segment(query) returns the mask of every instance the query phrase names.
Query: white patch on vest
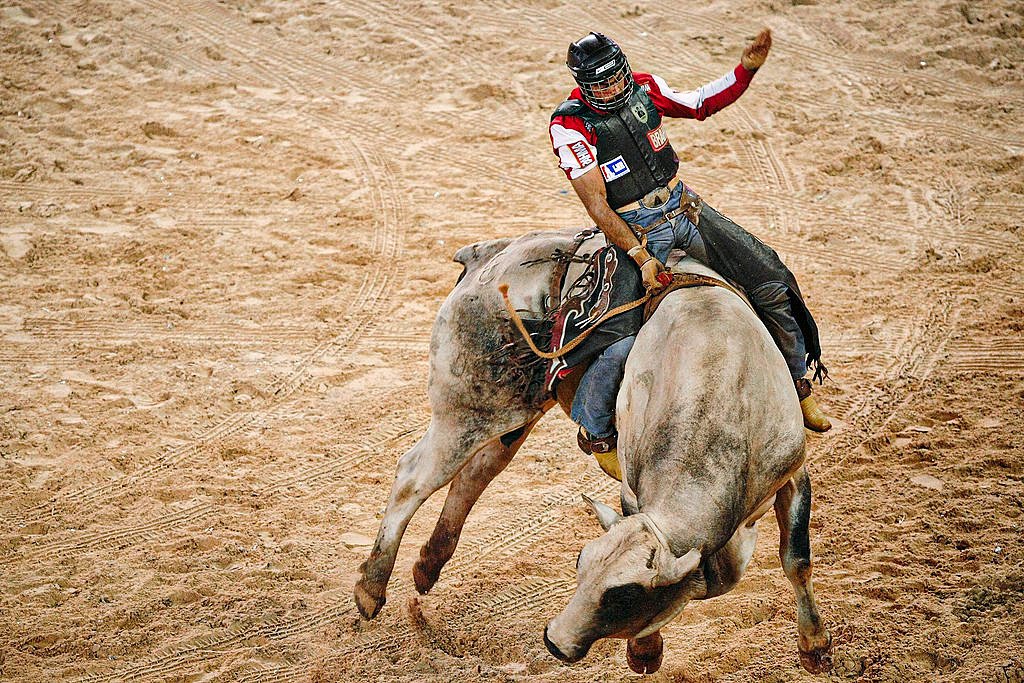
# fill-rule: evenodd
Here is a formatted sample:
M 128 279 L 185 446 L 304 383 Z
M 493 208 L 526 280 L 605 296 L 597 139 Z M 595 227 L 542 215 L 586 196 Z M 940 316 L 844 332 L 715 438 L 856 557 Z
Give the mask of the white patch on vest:
M 631 109 L 635 117 L 642 123 L 646 124 L 649 117 L 646 107 L 642 102 L 635 102 Z
M 594 160 L 585 142 L 582 141 L 578 141 L 570 145 L 570 150 L 573 154 L 581 168 L 588 166 L 593 163 Z
M 601 170 L 606 182 L 616 179 L 631 172 L 621 155 L 601 165 Z
M 658 151 L 664 148 L 668 142 L 667 134 L 663 130 L 662 125 L 659 125 L 657 128 L 649 132 L 647 136 L 653 150 Z

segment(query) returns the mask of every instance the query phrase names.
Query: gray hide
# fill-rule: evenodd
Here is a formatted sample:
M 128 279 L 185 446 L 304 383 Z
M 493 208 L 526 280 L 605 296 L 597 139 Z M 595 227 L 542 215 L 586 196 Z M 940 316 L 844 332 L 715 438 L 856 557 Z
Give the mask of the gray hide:
M 463 247 L 454 258 L 465 266 L 462 276 L 437 313 L 431 338 L 428 392 L 432 414 L 429 428 L 416 445 L 401 458 L 377 539 L 355 588 L 356 603 L 364 617 L 372 618 L 385 602 L 385 593 L 401 538 L 412 515 L 433 492 L 452 482 L 440 520 L 413 572 L 417 587 L 424 593 L 434 584 L 444 563 L 452 556 L 468 511 L 487 484 L 505 467 L 533 425 L 552 403 L 540 389 L 544 366 L 534 355 L 521 352 L 520 336 L 509 320 L 497 285 L 507 283 L 515 308 L 541 314 L 554 265 L 548 258 L 556 249 L 568 249 L 576 231 L 530 233 L 514 240 L 494 240 Z M 521 264 L 538 259 L 542 262 L 528 267 Z
M 763 325 L 743 300 L 723 288 L 694 288 L 671 293 L 641 331 L 629 358 L 616 407 L 623 506 L 629 515 L 617 520 L 598 504 L 594 506 L 607 530 L 604 536 L 586 545 L 579 558 L 577 591 L 565 610 L 549 623 L 544 638 L 551 653 L 568 663 L 581 659 L 596 640 L 610 636 L 635 640 L 650 637 L 679 613 L 688 600 L 712 597 L 728 591 L 742 575 L 753 551 L 756 532 L 753 526 L 804 463 L 804 434 L 798 401 L 785 362 Z M 807 649 L 821 649 L 829 640 L 815 613 L 808 617 Z M 685 271 L 715 274 L 689 260 L 681 265 Z
M 635 670 L 653 671 L 660 661 L 661 637 L 657 630 L 675 616 L 687 600 L 725 593 L 740 577 L 753 550 L 755 520 L 773 504 L 783 529 L 782 562 L 797 594 L 801 657 L 808 669 L 822 665 L 829 640 L 814 608 L 807 537 L 811 485 L 802 470 L 804 439 L 799 405 L 784 362 L 762 324 L 741 299 L 721 288 L 694 288 L 672 293 L 640 333 L 628 363 L 617 406 L 624 519 L 610 509 L 608 533 L 585 546 L 580 556 L 578 589 L 569 606 L 549 623 L 544 639 L 551 653 L 565 661 L 578 661 L 597 639 L 610 636 L 630 639 L 629 661 Z M 567 250 L 576 231 L 566 230 L 479 243 L 459 250 L 455 256 L 465 270 L 437 314 L 431 339 L 428 391 L 433 416 L 425 435 L 401 458 L 375 543 L 353 591 L 357 606 L 364 618 L 373 618 L 382 607 L 401 539 L 413 514 L 431 494 L 450 483 L 442 513 L 412 572 L 417 590 L 428 592 L 455 550 L 464 522 L 479 495 L 510 461 L 539 418 L 555 403 L 540 390 L 536 379 L 545 367 L 514 362 L 518 337 L 506 314 L 498 285 L 507 282 L 515 309 L 542 313 L 554 264 L 548 258 L 555 249 Z M 711 272 L 689 261 L 686 271 Z

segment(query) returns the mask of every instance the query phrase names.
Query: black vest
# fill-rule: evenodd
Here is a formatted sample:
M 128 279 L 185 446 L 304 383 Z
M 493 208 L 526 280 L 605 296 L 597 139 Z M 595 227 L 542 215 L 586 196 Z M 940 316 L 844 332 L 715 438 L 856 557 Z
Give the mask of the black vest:
M 569 115 L 581 118 L 594 130 L 597 138 L 598 159 L 605 182 L 609 206 L 615 209 L 638 200 L 654 189 L 664 185 L 675 176 L 678 169 L 678 159 L 661 125 L 662 118 L 647 94 L 638 86 L 626 104 L 615 112 L 604 114 L 597 113 L 580 100 L 570 99 L 562 103 L 551 116 Z

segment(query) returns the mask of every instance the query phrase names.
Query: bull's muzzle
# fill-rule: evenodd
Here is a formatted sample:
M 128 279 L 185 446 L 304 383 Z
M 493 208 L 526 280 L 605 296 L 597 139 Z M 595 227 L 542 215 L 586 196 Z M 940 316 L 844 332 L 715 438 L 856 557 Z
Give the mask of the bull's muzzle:
M 543 635 L 543 640 L 546 647 L 550 654 L 563 663 L 570 664 L 574 663 L 584 658 L 589 651 L 590 646 L 588 645 L 575 651 L 571 654 L 567 654 L 563 651 L 549 639 L 548 632 L 548 628 L 546 625 Z

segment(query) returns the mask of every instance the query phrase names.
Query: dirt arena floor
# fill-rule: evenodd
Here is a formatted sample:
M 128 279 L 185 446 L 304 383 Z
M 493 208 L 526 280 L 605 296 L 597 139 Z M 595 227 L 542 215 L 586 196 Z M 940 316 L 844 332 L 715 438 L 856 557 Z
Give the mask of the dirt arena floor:
M 798 667 L 794 597 L 778 561 L 776 522 L 767 516 L 749 572 L 729 596 L 691 605 L 666 630 L 665 664 L 652 681 L 1024 681 L 1024 338 L 1024 7 L 1019 0 L 715 0 L 705 3 L 432 0 L 373 4 L 354 0 L 122 1 L 7 0 L 0 9 L 0 632 L 0 679 L 18 681 L 630 681 L 621 641 L 599 643 L 586 660 L 566 668 L 547 654 L 540 633 L 574 591 L 573 559 L 600 527 L 579 501 L 582 492 L 616 503 L 615 487 L 575 446 L 575 430 L 565 415 L 550 413 L 475 508 L 456 555 L 413 619 L 410 568 L 440 511 L 440 493 L 424 506 L 409 528 L 384 610 L 372 623 L 359 620 L 350 593 L 379 521 L 398 457 L 416 441 L 430 417 L 425 393 L 429 336 L 434 313 L 461 271 L 451 254 L 477 240 L 590 223 L 548 148 L 548 114 L 570 91 L 565 45 L 594 28 L 620 41 L 634 65 L 689 90 L 730 70 L 759 27 L 772 27 L 776 46 L 743 99 L 709 120 L 667 123 L 685 180 L 716 207 L 774 245 L 797 274 L 819 323 L 832 380 L 817 393 L 837 420 L 832 433 L 809 436 L 816 596 L 835 641 L 835 670 L 815 678 Z

